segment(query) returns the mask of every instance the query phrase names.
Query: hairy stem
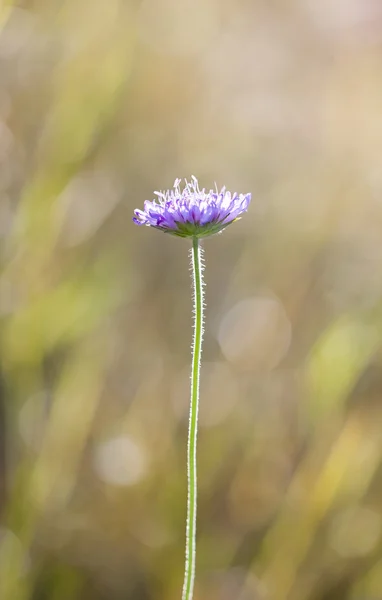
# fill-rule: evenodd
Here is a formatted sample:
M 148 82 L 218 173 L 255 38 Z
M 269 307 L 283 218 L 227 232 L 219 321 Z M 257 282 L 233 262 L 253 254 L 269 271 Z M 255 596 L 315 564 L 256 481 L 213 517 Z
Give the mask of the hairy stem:
M 187 459 L 188 487 L 186 538 L 186 554 L 184 582 L 182 600 L 192 600 L 195 575 L 196 541 L 197 486 L 197 467 L 196 463 L 199 392 L 200 371 L 203 329 L 203 282 L 202 273 L 203 269 L 202 258 L 202 252 L 198 238 L 194 237 L 192 247 L 191 256 L 194 308 L 194 333 L 192 351 L 191 391 Z

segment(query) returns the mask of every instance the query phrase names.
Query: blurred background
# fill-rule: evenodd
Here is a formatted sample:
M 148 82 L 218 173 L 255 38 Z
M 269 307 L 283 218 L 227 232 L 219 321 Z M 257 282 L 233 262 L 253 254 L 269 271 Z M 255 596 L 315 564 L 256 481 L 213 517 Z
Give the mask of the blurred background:
M 254 197 L 248 215 L 224 233 L 205 241 L 207 302 L 199 440 L 199 501 L 196 600 L 382 600 L 382 3 L 374 0 L 2 0 L 0 12 L 0 599 L 10 600 L 179 600 L 183 579 L 186 496 L 186 460 L 191 330 L 189 242 L 131 224 L 132 211 L 159 190 L 171 187 L 176 177 L 198 176 L 201 187 L 222 186 Z

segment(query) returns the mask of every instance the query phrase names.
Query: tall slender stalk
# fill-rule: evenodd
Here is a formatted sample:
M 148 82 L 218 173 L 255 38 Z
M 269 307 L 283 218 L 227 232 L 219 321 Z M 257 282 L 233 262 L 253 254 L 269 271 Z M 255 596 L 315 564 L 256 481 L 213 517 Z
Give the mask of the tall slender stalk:
M 198 411 L 199 407 L 199 393 L 200 371 L 203 331 L 203 276 L 202 251 L 198 238 L 193 236 L 191 254 L 194 308 L 194 332 L 192 352 L 191 391 L 188 442 L 187 459 L 188 489 L 186 539 L 186 554 L 184 582 L 182 600 L 192 600 L 195 575 L 196 541 L 197 488 L 197 466 L 196 462 L 197 442 Z
M 197 469 L 196 460 L 200 370 L 203 330 L 203 304 L 202 253 L 199 238 L 213 235 L 223 230 L 229 225 L 240 218 L 247 210 L 251 199 L 251 194 L 233 194 L 224 187 L 219 191 L 200 189 L 197 178 L 193 176 L 190 182 L 186 180 L 183 191 L 180 186 L 181 180 L 176 178 L 173 189 L 162 192 L 154 192 L 157 197 L 153 202 L 145 201 L 143 210 L 135 209 L 133 221 L 137 224 L 150 227 L 184 238 L 192 238 L 191 263 L 193 278 L 194 302 L 194 333 L 192 351 L 191 393 L 187 459 L 188 487 L 185 570 L 182 600 L 192 600 L 195 575 L 197 492 Z

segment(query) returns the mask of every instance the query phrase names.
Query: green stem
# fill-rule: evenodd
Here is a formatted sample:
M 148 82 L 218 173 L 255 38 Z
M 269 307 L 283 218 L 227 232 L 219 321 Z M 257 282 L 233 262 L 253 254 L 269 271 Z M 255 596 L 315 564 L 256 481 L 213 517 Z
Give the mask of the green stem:
M 187 458 L 188 488 L 186 539 L 186 557 L 184 582 L 182 600 L 192 600 L 195 575 L 197 495 L 197 468 L 196 461 L 199 394 L 200 368 L 203 331 L 203 302 L 202 253 L 198 238 L 194 237 L 191 252 L 191 259 L 193 279 L 194 314 L 194 332 L 192 352 L 191 392 Z

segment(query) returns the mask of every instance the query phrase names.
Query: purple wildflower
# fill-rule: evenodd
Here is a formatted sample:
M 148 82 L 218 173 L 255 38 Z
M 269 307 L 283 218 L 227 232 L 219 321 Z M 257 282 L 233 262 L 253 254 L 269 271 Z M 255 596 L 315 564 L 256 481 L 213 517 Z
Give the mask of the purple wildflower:
M 238 219 L 248 208 L 251 198 L 251 194 L 232 194 L 224 187 L 220 190 L 206 192 L 204 188 L 200 190 L 197 179 L 193 176 L 191 182 L 185 181 L 184 190 L 180 189 L 181 180 L 177 179 L 174 184 L 174 189 L 163 192 L 153 192 L 158 196 L 157 200 L 144 202 L 144 211 L 138 209 L 134 211 L 135 216 L 132 220 L 138 225 L 144 225 L 156 228 L 164 232 L 183 237 L 203 237 L 219 232 L 231 223 Z

